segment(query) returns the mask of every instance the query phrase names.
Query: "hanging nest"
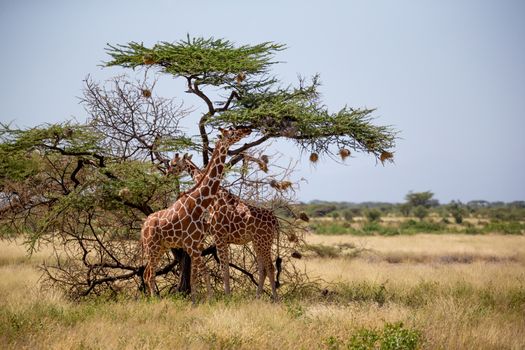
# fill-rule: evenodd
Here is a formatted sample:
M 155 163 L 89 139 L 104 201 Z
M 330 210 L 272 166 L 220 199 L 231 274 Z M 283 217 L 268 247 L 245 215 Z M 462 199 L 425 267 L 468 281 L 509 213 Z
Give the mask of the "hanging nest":
M 308 216 L 305 212 L 300 212 L 299 215 L 299 219 L 303 220 L 301 221 L 309 222 L 310 220 Z
M 380 160 L 383 164 L 386 160 L 392 160 L 393 158 L 393 153 L 386 151 L 382 151 L 381 155 L 380 156 Z
M 118 193 L 119 197 L 120 197 L 125 200 L 129 200 L 131 196 L 131 192 L 129 188 L 127 187 L 123 187 L 125 188 L 120 189 Z
M 235 79 L 237 83 L 238 84 L 242 83 L 245 79 L 246 77 L 245 73 L 242 72 L 238 74 Z
M 271 180 L 270 182 L 270 186 L 275 189 L 282 191 L 286 190 L 292 186 L 292 182 L 288 181 L 283 181 L 279 182 L 275 180 Z
M 351 155 L 351 154 L 350 150 L 349 150 L 345 148 L 341 148 L 339 152 L 340 155 L 342 160 L 344 161 L 345 159 Z
M 150 98 L 152 96 L 152 92 L 148 89 L 142 89 L 141 92 L 142 92 L 142 96 L 146 98 Z
M 293 234 L 288 235 L 288 240 L 293 243 L 298 242 L 299 240 L 296 234 L 292 233 Z
M 270 163 L 269 162 L 269 158 L 268 155 L 262 155 L 260 158 L 260 160 L 266 164 Z
M 318 161 L 319 157 L 319 155 L 318 154 L 314 152 L 313 154 L 312 152 L 309 158 L 310 162 L 315 163 Z
M 144 55 L 142 59 L 144 64 L 149 65 L 151 65 L 155 63 L 154 57 L 151 55 L 147 54 L 145 55 Z
M 302 254 L 296 250 L 292 252 L 291 257 L 296 259 L 300 259 L 302 258 Z
M 268 172 L 268 160 L 266 155 L 266 160 L 261 158 L 256 158 L 245 154 L 244 157 L 243 162 L 243 166 L 246 166 L 246 168 L 249 161 L 254 162 L 259 166 L 259 169 L 266 173 Z
M 268 168 L 267 163 L 266 163 L 262 161 L 261 161 L 257 163 L 259 164 L 258 165 L 260 169 L 261 170 L 266 173 L 268 172 Z
M 280 186 L 282 190 L 286 190 L 292 186 L 292 182 L 288 181 L 282 181 L 281 183 L 280 181 Z
M 292 125 L 290 126 L 284 127 L 281 132 L 281 135 L 287 137 L 292 138 L 296 136 L 298 132 L 298 130 L 296 126 Z
M 73 136 L 74 130 L 72 128 L 68 127 L 63 130 L 63 134 L 65 138 L 69 138 Z

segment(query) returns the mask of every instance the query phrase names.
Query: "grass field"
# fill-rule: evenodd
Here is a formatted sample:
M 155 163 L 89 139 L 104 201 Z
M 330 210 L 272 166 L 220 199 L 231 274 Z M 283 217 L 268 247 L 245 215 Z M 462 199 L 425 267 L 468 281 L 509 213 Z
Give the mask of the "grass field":
M 252 295 L 237 295 L 227 300 L 219 296 L 212 301 L 193 306 L 185 300 L 177 298 L 154 300 L 147 299 L 110 301 L 94 300 L 75 303 L 64 299 L 58 292 L 40 289 L 37 267 L 47 255 L 45 250 L 28 258 L 22 246 L 0 240 L 0 349 L 163 349 L 168 348 L 215 349 L 319 349 L 365 349 L 374 346 L 389 349 L 403 348 L 444 349 L 525 349 L 525 235 L 439 235 L 421 234 L 410 236 L 308 236 L 309 251 L 300 262 L 317 284 L 317 288 L 306 289 L 276 304 L 263 300 L 254 300 Z

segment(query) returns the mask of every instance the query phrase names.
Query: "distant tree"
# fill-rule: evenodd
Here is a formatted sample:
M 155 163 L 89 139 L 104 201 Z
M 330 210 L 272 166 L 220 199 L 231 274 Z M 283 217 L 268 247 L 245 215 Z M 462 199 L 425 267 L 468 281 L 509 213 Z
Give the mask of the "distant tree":
M 380 210 L 375 209 L 371 209 L 366 212 L 366 216 L 369 222 L 376 222 L 380 221 L 381 217 L 382 214 Z
M 358 217 L 363 215 L 363 210 L 361 208 L 357 207 L 353 208 L 350 209 L 350 210 L 353 215 L 353 217 Z
M 413 209 L 413 214 L 421 221 L 426 217 L 428 216 L 429 212 L 428 208 L 425 207 L 421 205 L 414 207 Z
M 464 216 L 467 212 L 467 211 L 463 204 L 459 201 L 452 201 L 447 207 L 448 210 L 450 214 L 454 219 L 457 224 L 462 224 Z
M 480 208 L 484 208 L 489 206 L 489 202 L 484 200 L 472 200 L 467 203 L 467 206 L 471 208 L 479 209 Z
M 345 209 L 342 214 L 344 219 L 347 221 L 352 221 L 354 217 L 354 214 L 352 210 L 350 209 Z
M 430 191 L 427 191 L 423 192 L 409 192 L 405 197 L 405 199 L 410 206 L 414 208 L 420 206 L 427 208 L 438 205 L 439 204 L 437 200 L 431 198 L 435 195 Z
M 521 208 L 525 208 L 525 201 L 515 201 L 508 203 L 509 207 Z
M 410 214 L 412 209 L 412 205 L 408 203 L 404 203 L 399 205 L 399 209 L 402 215 L 406 217 L 408 217 Z

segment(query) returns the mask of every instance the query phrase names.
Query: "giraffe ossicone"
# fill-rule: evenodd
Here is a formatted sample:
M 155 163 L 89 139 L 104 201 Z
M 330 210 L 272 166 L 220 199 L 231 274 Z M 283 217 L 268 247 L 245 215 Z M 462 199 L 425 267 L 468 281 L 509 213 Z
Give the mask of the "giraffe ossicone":
M 190 255 L 192 263 L 190 284 L 192 299 L 195 303 L 197 282 L 199 275 L 203 274 L 206 280 L 206 285 L 209 297 L 211 291 L 209 275 L 201 255 L 203 248 L 204 229 L 203 214 L 214 201 L 224 170 L 224 165 L 229 147 L 251 133 L 250 129 L 220 129 L 221 135 L 215 146 L 212 156 L 200 180 L 190 189 L 181 194 L 177 200 L 169 208 L 158 211 L 149 215 L 143 223 L 141 233 L 141 242 L 143 255 L 146 260 L 146 265 L 144 271 L 144 280 L 150 296 L 155 294 L 155 286 L 156 266 L 161 256 L 170 248 L 182 248 Z

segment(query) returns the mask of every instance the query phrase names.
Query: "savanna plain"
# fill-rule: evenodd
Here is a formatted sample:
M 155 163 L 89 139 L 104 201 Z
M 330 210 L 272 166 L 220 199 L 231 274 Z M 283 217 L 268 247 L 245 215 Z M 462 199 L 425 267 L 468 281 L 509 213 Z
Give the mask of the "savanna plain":
M 0 241 L 0 348 L 5 349 L 335 349 L 525 349 L 525 236 L 494 234 L 475 235 L 461 234 L 424 234 L 389 236 L 324 235 L 308 234 L 306 238 L 309 249 L 298 265 L 307 271 L 315 288 L 304 288 L 273 303 L 268 299 L 256 300 L 253 295 L 234 294 L 230 299 L 217 294 L 212 300 L 192 306 L 191 302 L 179 297 L 155 299 L 139 298 L 123 298 L 119 300 L 93 299 L 76 302 L 68 300 L 57 291 L 41 288 L 39 267 L 51 252 L 43 248 L 29 257 L 20 240 Z

